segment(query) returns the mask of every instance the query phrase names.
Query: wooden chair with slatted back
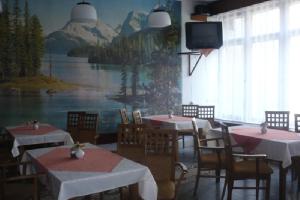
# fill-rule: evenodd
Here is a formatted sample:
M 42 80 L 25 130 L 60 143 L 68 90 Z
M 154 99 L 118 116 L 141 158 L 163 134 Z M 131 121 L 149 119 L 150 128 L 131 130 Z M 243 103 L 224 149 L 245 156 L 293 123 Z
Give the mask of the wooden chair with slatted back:
M 300 190 L 300 156 L 294 156 L 292 159 L 292 175 L 295 176 L 291 179 L 293 180 L 294 177 L 299 178 L 298 179 L 298 190 Z M 296 133 L 300 133 L 300 114 L 294 114 L 295 131 Z
M 214 126 L 215 128 L 215 106 L 211 105 L 213 106 L 198 106 L 198 113 L 197 118 L 202 119 L 208 120 L 213 128 Z
M 144 150 L 144 133 L 146 126 L 145 124 L 120 124 L 118 128 L 117 143 L 117 153 L 124 157 L 134 161 L 136 162 L 143 163 L 145 155 Z
M 98 113 L 85 113 L 82 124 L 79 128 L 78 134 L 77 141 L 81 143 L 90 143 L 95 144 L 98 142 L 96 141 L 98 137 L 97 130 L 99 120 L 99 116 Z
M 193 104 L 189 105 L 182 105 L 182 115 L 183 117 L 196 118 L 198 113 L 198 105 L 194 105 Z M 179 139 L 182 139 L 182 146 L 184 149 L 185 145 L 185 136 L 193 136 L 193 129 L 183 129 L 179 131 L 178 130 Z
M 203 139 L 202 133 L 202 129 L 197 127 L 197 123 L 193 120 L 192 122 L 194 130 L 194 141 L 195 149 L 197 153 L 197 172 L 195 185 L 194 190 L 194 195 L 196 195 L 198 187 L 198 185 L 200 177 L 211 178 L 216 178 L 216 182 L 220 183 L 220 178 L 225 178 L 225 176 L 221 176 L 220 173 L 223 168 L 224 170 L 226 166 L 225 164 L 226 160 L 225 159 L 224 147 L 220 146 L 221 142 L 222 144 L 223 138 L 221 137 L 219 138 Z M 215 175 L 200 173 L 203 171 L 215 171 Z M 207 141 L 211 141 L 215 142 L 216 146 L 207 146 Z
M 78 141 L 78 136 L 79 128 L 82 126 L 85 113 L 86 112 L 80 111 L 69 111 L 67 114 L 67 130 L 70 134 L 74 141 Z
M 226 125 L 221 123 L 222 134 L 225 148 L 226 156 L 226 175 L 225 186 L 223 190 L 222 196 L 222 200 L 225 194 L 226 185 L 228 185 L 227 200 L 231 200 L 232 196 L 232 189 L 256 189 L 256 199 L 258 199 L 260 189 L 266 189 L 265 195 L 265 199 L 268 200 L 270 197 L 270 187 L 271 175 L 273 172 L 272 168 L 268 165 L 267 160 L 267 155 L 263 154 L 233 154 L 228 128 Z M 248 179 L 256 180 L 256 184 L 255 187 L 239 186 L 234 186 L 234 181 L 239 180 L 250 180 Z M 265 186 L 260 186 L 260 180 L 265 180 Z M 241 158 L 244 160 L 239 161 L 234 158 Z
M 138 110 L 132 112 L 132 116 L 134 124 L 142 124 L 142 119 L 141 112 Z
M 14 173 L 22 166 L 23 172 L 23 174 L 25 174 L 27 168 L 29 168 L 31 164 L 30 162 L 16 162 L 12 163 L 2 164 L 0 166 L 0 199 L 18 200 L 22 200 L 29 199 L 37 200 L 40 199 L 39 196 L 39 188 L 38 179 L 45 174 L 19 175 L 18 173 Z
M 124 124 L 129 124 L 130 123 L 129 119 L 127 115 L 127 110 L 124 108 L 123 108 L 119 110 L 121 118 L 121 123 Z
M 158 186 L 158 199 L 176 199 L 178 189 L 182 180 L 187 172 L 186 167 L 181 163 L 176 163 L 177 155 L 178 151 L 177 146 L 177 133 L 175 130 L 161 129 L 147 128 L 145 132 L 146 136 L 145 143 L 145 164 L 150 170 Z M 179 177 L 178 180 L 175 176 L 175 171 L 177 167 L 180 169 Z
M 289 130 L 289 111 L 265 111 L 265 121 L 267 122 L 268 126 L 268 128 L 270 128 L 282 130 Z

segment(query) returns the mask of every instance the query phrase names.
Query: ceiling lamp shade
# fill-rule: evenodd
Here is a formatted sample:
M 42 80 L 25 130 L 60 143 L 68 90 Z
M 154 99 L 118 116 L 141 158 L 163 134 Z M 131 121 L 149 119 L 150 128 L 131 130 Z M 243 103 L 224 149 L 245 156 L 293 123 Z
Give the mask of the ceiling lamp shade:
M 2 5 L 2 1 L 0 0 L 0 12 L 1 14 L 3 10 Z
M 71 21 L 78 22 L 96 22 L 97 20 L 97 13 L 94 7 L 90 5 L 90 3 L 83 1 L 78 3 L 72 8 L 71 15 Z
M 167 12 L 162 8 L 157 8 L 159 9 L 155 9 L 149 14 L 148 19 L 148 27 L 153 28 L 161 28 L 166 27 L 171 25 L 171 19 L 169 13 Z

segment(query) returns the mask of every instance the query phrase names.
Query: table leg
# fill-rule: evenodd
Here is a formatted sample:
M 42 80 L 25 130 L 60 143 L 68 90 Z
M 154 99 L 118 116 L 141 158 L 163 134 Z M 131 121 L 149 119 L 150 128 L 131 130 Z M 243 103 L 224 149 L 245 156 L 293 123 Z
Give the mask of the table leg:
M 288 172 L 287 168 L 283 168 L 282 165 L 281 161 L 279 164 L 280 165 L 279 168 L 279 189 L 280 195 L 279 193 L 280 199 L 281 200 L 285 200 L 286 198 L 286 180 L 287 170 Z

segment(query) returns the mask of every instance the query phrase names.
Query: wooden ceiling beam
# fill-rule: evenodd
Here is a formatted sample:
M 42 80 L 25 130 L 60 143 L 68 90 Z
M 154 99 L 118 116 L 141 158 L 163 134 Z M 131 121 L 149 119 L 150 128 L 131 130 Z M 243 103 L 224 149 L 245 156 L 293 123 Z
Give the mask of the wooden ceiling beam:
M 210 12 L 211 15 L 215 15 L 221 13 L 226 12 L 244 7 L 250 6 L 256 4 L 264 2 L 270 0 L 221 0 L 208 4 Z

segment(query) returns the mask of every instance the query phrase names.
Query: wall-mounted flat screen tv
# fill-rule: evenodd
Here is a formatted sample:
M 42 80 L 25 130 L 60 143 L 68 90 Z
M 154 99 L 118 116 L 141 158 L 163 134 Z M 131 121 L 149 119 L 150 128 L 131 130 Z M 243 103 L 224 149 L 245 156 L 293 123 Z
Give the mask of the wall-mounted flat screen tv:
M 191 50 L 210 48 L 215 49 L 219 49 L 223 44 L 223 43 L 222 22 L 188 22 L 185 24 L 186 32 L 186 47 Z

